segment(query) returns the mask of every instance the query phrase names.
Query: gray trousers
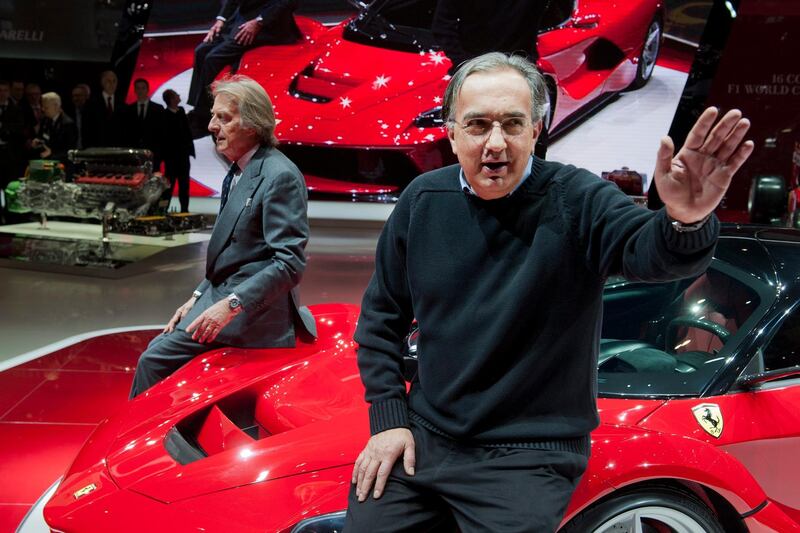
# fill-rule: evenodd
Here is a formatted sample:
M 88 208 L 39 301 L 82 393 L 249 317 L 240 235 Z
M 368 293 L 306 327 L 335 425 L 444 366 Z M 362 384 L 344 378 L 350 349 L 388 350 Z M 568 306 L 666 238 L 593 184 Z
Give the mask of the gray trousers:
M 572 452 L 506 447 L 487 447 L 466 445 L 434 433 L 418 425 L 412 419 L 411 428 L 415 441 L 416 459 L 415 476 L 405 475 L 401 457 L 394 465 L 382 496 L 376 500 L 371 496 L 360 504 L 355 494 L 355 485 L 351 485 L 344 533 L 425 532 L 520 532 L 542 533 L 556 531 L 571 497 L 587 465 L 587 457 Z
M 129 398 L 132 399 L 171 374 L 199 354 L 227 346 L 217 342 L 202 344 L 192 340 L 191 335 L 183 330 L 176 329 L 170 333 L 160 334 L 153 339 L 140 357 L 137 365 Z

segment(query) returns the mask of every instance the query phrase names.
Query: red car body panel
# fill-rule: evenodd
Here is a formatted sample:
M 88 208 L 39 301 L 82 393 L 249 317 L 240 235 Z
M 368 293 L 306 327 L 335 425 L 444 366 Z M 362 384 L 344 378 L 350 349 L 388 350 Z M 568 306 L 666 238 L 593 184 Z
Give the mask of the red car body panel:
M 221 349 L 193 361 L 129 405 L 129 410 L 100 425 L 90 438 L 45 509 L 45 518 L 55 530 L 140 530 L 146 515 L 148 531 L 201 530 L 209 531 L 250 530 L 288 532 L 294 524 L 309 517 L 345 509 L 353 462 L 368 437 L 368 419 L 352 338 L 358 314 L 356 305 L 313 305 L 320 336 L 314 343 L 301 343 L 294 349 L 253 350 Z M 797 531 L 798 490 L 786 490 L 786 468 L 796 469 L 785 459 L 796 441 L 788 428 L 800 428 L 800 416 L 776 398 L 782 393 L 778 388 L 767 391 L 726 395 L 713 398 L 725 415 L 727 427 L 718 440 L 705 433 L 694 419 L 691 408 L 706 399 L 653 400 L 641 399 L 599 399 L 601 425 L 592 435 L 592 455 L 589 466 L 569 506 L 564 521 L 617 490 L 653 480 L 672 480 L 717 492 L 740 514 L 758 510 L 746 519 L 752 531 Z M 202 421 L 193 425 L 209 456 L 181 465 L 164 448 L 170 429 L 184 424 L 200 413 Z M 246 435 L 227 418 L 232 409 L 252 412 L 259 439 Z M 765 492 L 783 495 L 784 500 L 768 500 Z

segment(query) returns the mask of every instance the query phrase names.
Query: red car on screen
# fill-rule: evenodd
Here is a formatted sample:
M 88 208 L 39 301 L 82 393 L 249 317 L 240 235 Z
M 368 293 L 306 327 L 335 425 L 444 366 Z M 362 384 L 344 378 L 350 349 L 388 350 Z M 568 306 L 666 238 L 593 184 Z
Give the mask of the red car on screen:
M 358 3 L 362 10 L 354 17 L 326 31 L 302 21 L 308 37 L 301 46 L 263 47 L 245 54 L 238 70 L 260 81 L 272 97 L 279 122 L 276 134 L 282 143 L 281 149 L 303 170 L 311 194 L 318 198 L 332 195 L 371 200 L 392 200 L 417 174 L 455 161 L 444 130 L 440 109 L 451 63 L 438 47 L 430 31 L 437 0 L 378 0 Z M 628 0 L 616 3 L 603 0 L 552 0 L 542 20 L 538 46 L 541 57 L 538 64 L 549 85 L 549 108 L 544 121 L 552 138 L 621 90 L 643 86 L 651 76 L 661 45 L 664 16 L 663 0 Z
M 800 532 L 800 464 L 795 459 L 800 431 L 800 232 L 784 229 L 742 228 L 725 229 L 710 269 L 696 278 L 661 284 L 609 280 L 604 295 L 604 323 L 598 361 L 600 427 L 593 432 L 590 464 L 567 510 L 560 532 Z M 261 531 L 293 533 L 333 533 L 341 530 L 354 460 L 368 438 L 368 418 L 352 337 L 359 311 L 354 305 L 314 305 L 320 338 L 292 349 L 254 350 L 222 349 L 202 355 L 129 404 L 127 410 L 101 424 L 80 451 L 45 508 L 44 517 L 54 531 Z M 410 334 L 406 373 L 414 374 L 415 338 Z

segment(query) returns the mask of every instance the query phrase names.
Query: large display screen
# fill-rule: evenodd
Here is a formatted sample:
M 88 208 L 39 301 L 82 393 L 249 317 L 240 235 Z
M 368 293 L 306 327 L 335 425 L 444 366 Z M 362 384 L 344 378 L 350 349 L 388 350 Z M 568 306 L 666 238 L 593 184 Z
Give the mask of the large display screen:
M 356 14 L 353 4 L 340 0 L 301 1 L 296 17 L 304 38 L 294 46 L 264 46 L 248 51 L 235 67 L 263 84 L 274 101 L 278 122 L 277 131 L 284 151 L 301 167 L 312 190 L 337 191 L 359 190 L 370 194 L 342 195 L 341 199 L 391 199 L 415 173 L 454 161 L 440 123 L 435 123 L 436 106 L 441 102 L 446 71 L 440 64 L 445 54 L 435 48 L 413 49 L 421 43 L 432 43 L 430 27 L 415 27 L 420 20 L 432 21 L 436 0 L 371 2 L 381 10 L 376 16 L 360 17 L 358 23 L 336 26 Z M 560 27 L 539 36 L 540 64 L 552 79 L 553 125 L 557 134 L 550 142 L 546 158 L 582 166 L 598 174 L 627 168 L 641 174 L 648 187 L 660 138 L 669 131 L 703 27 L 702 11 L 711 3 L 670 0 L 675 6 L 662 10 L 657 0 L 633 0 L 611 10 L 606 2 L 587 0 L 553 0 L 550 7 L 565 15 Z M 178 0 L 161 0 L 154 4 L 134 76 L 149 79 L 154 100 L 161 103 L 164 89 L 177 90 L 187 111 L 193 110 L 187 101 L 193 71 L 194 51 L 213 22 L 222 2 L 218 0 L 196 1 L 189 6 Z M 217 196 L 229 163 L 216 155 L 211 136 L 201 136 L 194 140 L 197 157 L 192 160 L 192 195 Z M 649 39 L 662 39 L 669 28 L 675 28 L 679 38 L 663 40 L 647 83 L 634 84 L 634 73 Z M 376 28 L 382 21 L 394 21 L 385 29 Z M 410 44 L 400 43 L 410 34 Z
M 118 32 L 118 24 L 121 19 L 124 5 L 123 0 L 21 0 L 0 0 L 0 57 L 13 59 L 105 62 L 109 60 Z

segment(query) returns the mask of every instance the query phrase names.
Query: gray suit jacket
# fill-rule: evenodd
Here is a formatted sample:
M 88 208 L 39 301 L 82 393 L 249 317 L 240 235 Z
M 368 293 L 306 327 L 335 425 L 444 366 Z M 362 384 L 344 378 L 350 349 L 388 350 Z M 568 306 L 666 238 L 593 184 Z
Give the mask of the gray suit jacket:
M 315 322 L 307 308 L 300 308 L 295 288 L 300 281 L 305 265 L 304 248 L 308 240 L 307 193 L 302 174 L 292 162 L 276 149 L 261 147 L 256 152 L 233 189 L 214 227 L 207 251 L 206 277 L 196 289 L 202 293 L 191 310 L 177 326 L 183 330 L 207 308 L 234 292 L 239 297 L 243 310 L 217 336 L 216 341 L 233 346 L 252 348 L 295 346 L 295 326 L 299 326 L 312 336 L 316 334 Z

